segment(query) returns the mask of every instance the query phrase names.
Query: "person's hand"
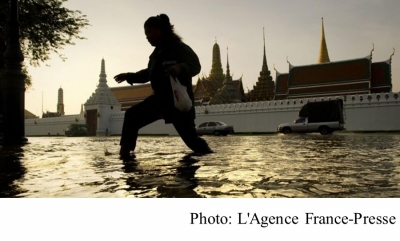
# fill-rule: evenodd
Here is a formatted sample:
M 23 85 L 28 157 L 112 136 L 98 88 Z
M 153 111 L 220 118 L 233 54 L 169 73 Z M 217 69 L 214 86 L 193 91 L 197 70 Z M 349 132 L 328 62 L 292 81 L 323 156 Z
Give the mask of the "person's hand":
M 115 76 L 114 77 L 115 81 L 119 83 L 120 83 L 127 80 L 127 75 L 126 73 L 123 73 L 119 74 Z
M 166 72 L 166 75 L 171 75 L 172 77 L 176 77 L 180 74 L 181 70 L 181 66 L 177 64 L 167 68 L 165 72 Z

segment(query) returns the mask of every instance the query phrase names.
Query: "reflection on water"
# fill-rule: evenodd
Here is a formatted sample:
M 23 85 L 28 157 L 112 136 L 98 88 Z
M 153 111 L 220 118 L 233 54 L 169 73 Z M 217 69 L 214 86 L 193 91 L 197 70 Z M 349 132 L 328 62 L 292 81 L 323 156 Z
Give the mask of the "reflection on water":
M 119 137 L 98 138 L 36 137 L 29 138 L 30 144 L 17 148 L 0 148 L 0 197 L 400 197 L 400 134 L 367 134 L 337 133 L 333 135 L 323 136 L 316 134 L 292 135 L 269 135 L 251 136 L 205 137 L 216 153 L 203 156 L 193 156 L 178 137 L 139 137 L 136 158 L 124 161 L 118 159 Z
M 15 181 L 21 179 L 25 173 L 25 169 L 21 163 L 21 158 L 23 158 L 23 149 L 20 147 L 7 147 L 1 148 L 0 146 L 0 198 L 7 197 L 12 197 L 22 192 L 22 191 L 18 185 L 15 185 Z

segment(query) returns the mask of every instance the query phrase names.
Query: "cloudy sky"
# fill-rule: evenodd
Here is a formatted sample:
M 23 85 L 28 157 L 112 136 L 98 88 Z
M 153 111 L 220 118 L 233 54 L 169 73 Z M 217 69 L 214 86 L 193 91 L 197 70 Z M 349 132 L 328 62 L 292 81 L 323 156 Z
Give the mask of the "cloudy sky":
M 65 114 L 78 114 L 81 107 L 95 90 L 98 83 L 102 58 L 105 59 L 108 84 L 111 87 L 127 85 L 126 83 L 118 84 L 113 80 L 113 76 L 122 72 L 134 72 L 146 67 L 149 55 L 153 49 L 146 40 L 143 29 L 143 24 L 148 17 L 164 13 L 168 15 L 177 32 L 183 39 L 199 56 L 202 66 L 201 75 L 207 76 L 211 70 L 212 50 L 216 38 L 220 47 L 224 71 L 226 66 L 227 47 L 229 47 L 229 61 L 234 80 L 242 76 L 245 89 L 251 89 L 256 82 L 262 65 L 263 49 L 263 27 L 265 29 L 267 64 L 275 80 L 274 66 L 281 73 L 288 71 L 287 57 L 291 64 L 297 66 L 315 64 L 318 58 L 321 32 L 321 18 L 324 18 L 326 40 L 331 61 L 338 61 L 359 58 L 369 55 L 374 43 L 373 62 L 388 60 L 394 48 L 400 52 L 400 0 L 340 0 L 336 1 L 326 0 L 200 0 L 171 0 L 165 1 L 143 0 L 70 0 L 64 5 L 73 10 L 81 10 L 87 17 L 91 25 L 83 30 L 81 35 L 88 39 L 76 41 L 76 45 L 67 47 L 60 52 L 68 58 L 64 63 L 57 55 L 39 67 L 28 67 L 33 80 L 33 87 L 26 92 L 26 109 L 41 117 L 41 110 L 56 111 L 58 90 L 61 86 L 64 91 Z M 400 53 L 396 53 L 392 60 L 392 75 L 393 91 L 400 92 Z M 195 76 L 193 83 L 198 80 Z

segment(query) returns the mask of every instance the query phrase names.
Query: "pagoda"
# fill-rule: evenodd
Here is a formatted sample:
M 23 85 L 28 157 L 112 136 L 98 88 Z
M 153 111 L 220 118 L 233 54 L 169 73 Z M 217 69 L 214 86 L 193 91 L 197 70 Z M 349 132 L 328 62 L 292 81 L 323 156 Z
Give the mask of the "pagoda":
M 217 92 L 214 97 L 210 100 L 210 104 L 218 104 L 235 103 L 241 103 L 244 96 L 244 93 L 243 88 L 240 88 L 240 84 L 238 89 L 234 84 L 230 73 L 229 60 L 228 52 L 227 54 L 227 73 L 226 71 L 225 79 L 222 86 Z
M 114 113 L 120 112 L 121 108 L 121 105 L 115 97 L 111 91 L 107 84 L 107 76 L 105 70 L 105 62 L 102 58 L 101 65 L 101 72 L 99 76 L 99 83 L 96 90 L 92 94 L 90 98 L 84 103 L 86 114 L 85 112 L 86 123 L 88 126 L 88 130 L 90 135 L 103 136 L 108 134 L 109 122 L 109 116 Z
M 263 30 L 263 36 L 264 46 L 263 61 L 262 68 L 258 80 L 251 91 L 249 91 L 246 97 L 246 101 L 250 102 L 251 101 L 263 101 L 272 100 L 274 96 L 275 84 L 273 80 L 272 81 L 271 73 L 268 68 L 266 56 L 265 41 L 265 37 L 264 28 Z
M 228 96 L 227 92 L 233 93 L 232 88 L 235 88 L 239 94 L 238 95 L 244 96 L 243 86 L 241 78 L 237 80 L 233 80 L 229 73 L 227 77 L 223 72 L 221 60 L 220 48 L 216 40 L 213 47 L 212 56 L 212 67 L 210 73 L 208 77 L 199 77 L 197 82 L 193 89 L 195 101 L 195 105 L 221 104 L 226 103 L 236 103 L 238 98 L 242 101 L 244 97 L 238 97 L 235 93 L 234 95 L 230 94 Z M 227 69 L 229 65 L 229 61 L 227 67 Z M 229 89 L 231 91 L 226 91 Z

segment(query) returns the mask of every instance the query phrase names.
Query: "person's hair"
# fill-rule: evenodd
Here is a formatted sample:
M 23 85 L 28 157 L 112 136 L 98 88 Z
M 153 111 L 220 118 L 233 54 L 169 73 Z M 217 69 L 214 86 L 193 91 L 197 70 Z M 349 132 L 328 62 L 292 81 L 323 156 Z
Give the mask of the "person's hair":
M 181 41 L 182 39 L 179 35 L 175 33 L 174 29 L 174 25 L 171 25 L 170 22 L 169 17 L 165 14 L 162 14 L 148 18 L 144 24 L 144 27 L 152 28 L 150 27 L 161 29 L 162 35 L 165 40 L 172 40 Z

